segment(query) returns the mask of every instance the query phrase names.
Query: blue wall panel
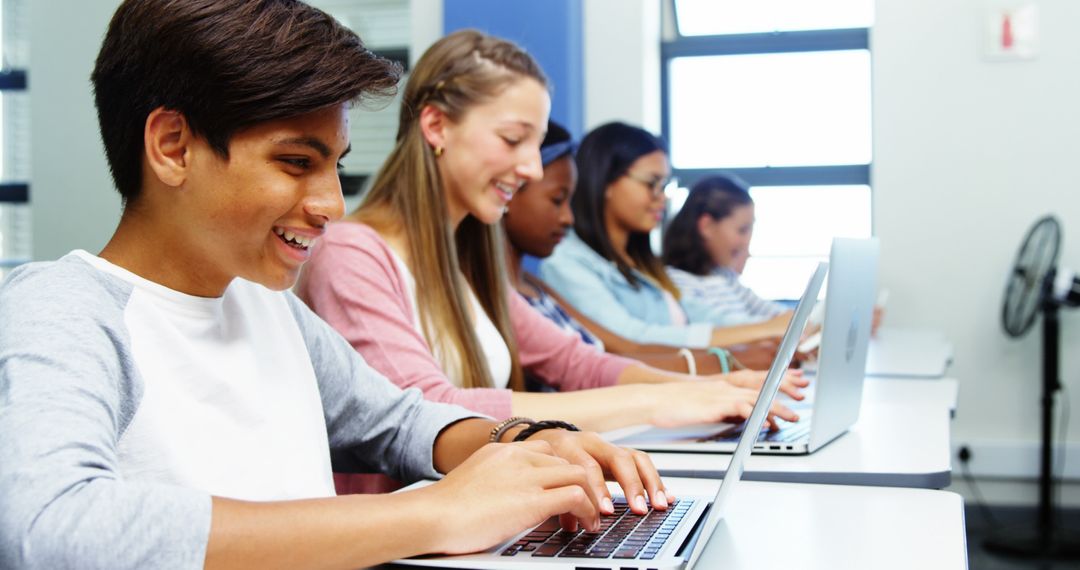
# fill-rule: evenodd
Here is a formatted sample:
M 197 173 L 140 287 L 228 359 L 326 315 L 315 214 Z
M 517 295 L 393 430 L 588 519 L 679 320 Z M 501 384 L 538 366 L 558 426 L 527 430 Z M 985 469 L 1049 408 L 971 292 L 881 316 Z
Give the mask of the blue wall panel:
M 444 33 L 466 28 L 473 28 L 514 41 L 525 48 L 542 66 L 549 79 L 552 92 L 552 118 L 567 127 L 575 137 L 580 138 L 584 124 L 582 11 L 581 0 L 444 0 Z

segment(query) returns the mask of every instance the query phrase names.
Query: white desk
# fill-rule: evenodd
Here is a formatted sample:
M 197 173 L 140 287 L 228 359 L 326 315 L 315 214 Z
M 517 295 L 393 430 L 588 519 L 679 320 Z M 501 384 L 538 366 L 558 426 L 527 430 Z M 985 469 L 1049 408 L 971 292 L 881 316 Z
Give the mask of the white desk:
M 717 528 L 697 565 L 697 569 L 778 569 L 782 568 L 823 569 L 871 568 L 878 569 L 967 569 L 967 555 L 963 503 L 960 496 L 951 492 L 927 490 L 778 483 L 741 482 L 730 497 L 725 518 Z M 675 493 L 713 496 L 718 483 L 691 479 L 668 479 L 665 484 Z
M 941 406 L 949 411 L 950 415 L 954 415 L 958 402 L 959 389 L 957 380 L 952 378 L 945 378 L 937 380 L 900 379 L 894 378 L 867 377 L 864 383 L 864 402 L 888 403 L 898 405 L 911 405 L 928 404 Z
M 938 404 L 900 405 L 878 403 L 868 407 L 865 403 L 859 421 L 846 433 L 808 456 L 752 455 L 747 462 L 745 476 L 746 480 L 941 489 L 951 483 L 950 417 L 948 411 Z M 715 453 L 649 453 L 656 467 L 665 477 L 723 478 L 732 455 Z
M 893 569 L 933 568 L 962 570 L 967 568 L 967 551 L 962 498 L 955 493 L 930 490 L 741 481 L 725 505 L 725 516 L 709 539 L 694 570 L 788 569 L 829 570 L 854 568 Z M 720 481 L 700 479 L 665 478 L 666 487 L 677 496 L 714 497 Z M 573 568 L 570 564 L 560 566 L 556 558 L 548 568 Z M 608 484 L 614 494 L 621 492 L 615 484 Z
M 933 330 L 885 327 L 881 327 L 869 344 L 866 371 L 868 376 L 896 377 L 901 378 L 942 378 L 953 358 L 952 346 L 942 333 Z
M 860 418 L 848 432 L 812 454 L 799 456 L 752 455 L 747 464 L 745 476 L 747 480 L 923 488 L 940 489 L 951 483 L 950 419 L 957 400 L 957 382 L 951 378 L 938 381 L 918 381 L 894 379 L 866 379 Z M 730 460 L 730 454 L 700 453 L 649 453 L 658 469 L 665 476 L 682 477 L 723 478 Z

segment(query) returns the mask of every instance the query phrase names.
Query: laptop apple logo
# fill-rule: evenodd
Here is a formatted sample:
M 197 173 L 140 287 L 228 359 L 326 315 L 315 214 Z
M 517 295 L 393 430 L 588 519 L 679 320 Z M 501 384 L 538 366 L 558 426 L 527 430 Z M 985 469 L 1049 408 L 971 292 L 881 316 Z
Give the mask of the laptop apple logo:
M 853 312 L 846 340 L 845 357 L 846 362 L 850 362 L 854 354 L 857 337 L 858 327 L 858 314 Z

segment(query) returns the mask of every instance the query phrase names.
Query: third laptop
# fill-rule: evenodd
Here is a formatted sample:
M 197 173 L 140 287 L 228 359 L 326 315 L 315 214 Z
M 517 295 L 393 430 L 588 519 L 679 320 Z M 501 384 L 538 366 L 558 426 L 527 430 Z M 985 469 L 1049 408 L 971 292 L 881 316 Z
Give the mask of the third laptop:
M 838 238 L 833 241 L 830 256 L 822 334 L 816 372 L 807 372 L 811 385 L 805 401 L 783 400 L 784 404 L 794 409 L 801 416 L 798 422 L 777 421 L 781 427 L 778 431 L 762 431 L 754 447 L 754 453 L 783 454 L 809 454 L 843 434 L 857 421 L 859 414 L 873 307 L 877 288 L 878 240 Z M 742 424 L 705 424 L 676 428 L 643 427 L 624 431 L 615 437 L 613 443 L 650 451 L 731 453 L 742 430 Z

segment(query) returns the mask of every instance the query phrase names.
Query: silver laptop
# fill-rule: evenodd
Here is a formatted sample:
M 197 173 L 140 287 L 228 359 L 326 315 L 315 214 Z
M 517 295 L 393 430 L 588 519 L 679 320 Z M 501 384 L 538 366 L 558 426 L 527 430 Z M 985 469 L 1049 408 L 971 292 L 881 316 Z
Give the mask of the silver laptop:
M 562 531 L 557 516 L 485 552 L 468 555 L 420 557 L 396 561 L 397 564 L 451 568 L 500 569 L 586 568 L 591 569 L 691 569 L 724 515 L 724 506 L 742 475 L 743 466 L 764 423 L 783 376 L 791 361 L 813 305 L 825 278 L 826 264 L 822 262 L 814 273 L 797 307 L 746 425 L 752 427 L 739 441 L 728 469 L 715 497 L 681 497 L 665 511 L 651 510 L 645 515 L 637 515 L 629 511 L 624 498 L 614 497 L 616 514 L 602 517 L 601 530 L 596 533 Z
M 844 434 L 858 419 L 859 414 L 873 305 L 877 287 L 878 241 L 874 239 L 854 239 L 836 238 L 831 249 L 822 334 L 816 371 L 807 371 L 811 386 L 804 401 L 785 400 L 784 403 L 799 413 L 800 421 L 790 423 L 778 419 L 780 430 L 762 432 L 754 447 L 755 453 L 778 454 L 809 454 Z M 614 443 L 649 451 L 731 453 L 744 429 L 743 424 L 705 424 L 675 428 L 638 427 L 609 435 Z

